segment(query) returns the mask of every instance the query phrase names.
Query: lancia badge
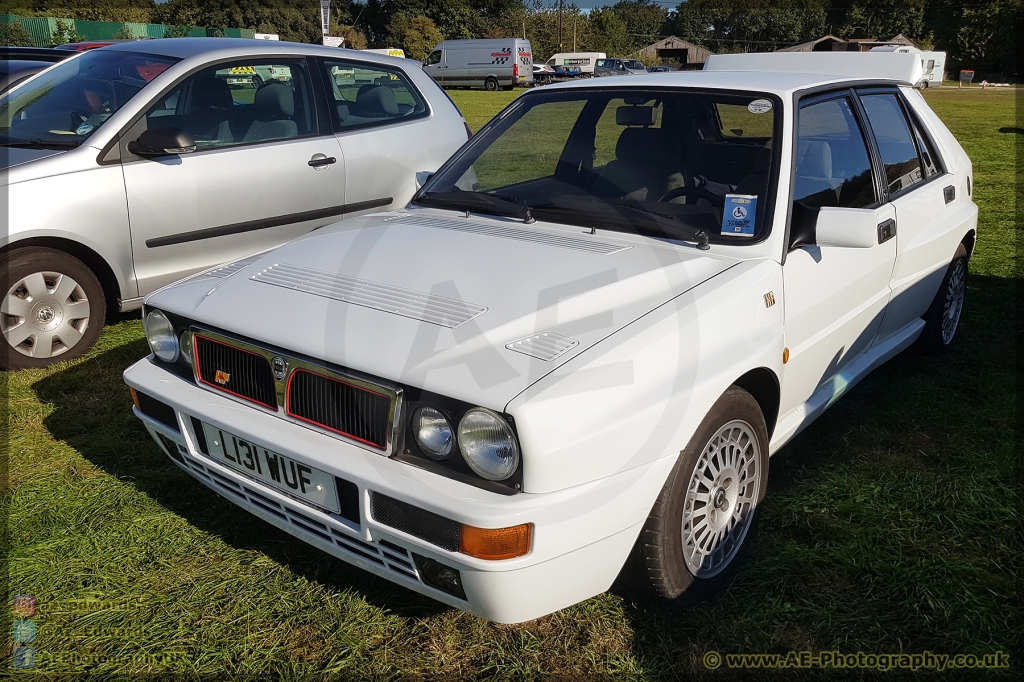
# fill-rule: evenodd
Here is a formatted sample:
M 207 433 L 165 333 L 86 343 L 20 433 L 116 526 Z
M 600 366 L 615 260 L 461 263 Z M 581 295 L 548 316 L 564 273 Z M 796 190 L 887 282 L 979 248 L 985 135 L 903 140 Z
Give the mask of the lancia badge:
M 271 362 L 273 374 L 277 380 L 283 380 L 286 374 L 288 365 L 287 360 L 280 356 L 275 356 Z
M 766 306 L 770 308 L 775 304 L 774 292 L 770 291 L 764 294 L 764 299 Z
M 217 370 L 214 379 L 216 383 L 223 386 L 227 384 L 230 378 L 230 374 L 221 370 Z

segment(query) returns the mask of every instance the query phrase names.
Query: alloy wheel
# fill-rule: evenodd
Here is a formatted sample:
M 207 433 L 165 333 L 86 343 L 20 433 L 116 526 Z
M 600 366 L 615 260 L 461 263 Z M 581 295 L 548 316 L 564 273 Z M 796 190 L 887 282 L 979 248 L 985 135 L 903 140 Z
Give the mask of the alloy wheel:
M 91 310 L 89 301 L 82 286 L 69 276 L 56 272 L 36 272 L 25 277 L 15 283 L 6 294 L 0 306 L 0 325 L 5 340 L 16 351 L 31 358 L 42 359 L 58 356 L 72 349 L 82 338 L 88 327 Z

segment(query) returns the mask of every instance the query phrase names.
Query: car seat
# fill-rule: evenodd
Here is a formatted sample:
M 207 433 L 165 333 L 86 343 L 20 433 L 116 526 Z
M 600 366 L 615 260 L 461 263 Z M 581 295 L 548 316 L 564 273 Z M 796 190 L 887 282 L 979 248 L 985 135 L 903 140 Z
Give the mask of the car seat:
M 197 142 L 216 143 L 229 143 L 234 141 L 229 122 L 229 116 L 233 106 L 233 100 L 228 85 L 224 80 L 209 76 L 197 78 L 191 89 L 189 107 L 184 118 L 186 128 Z
M 254 97 L 256 116 L 243 137 L 243 142 L 255 142 L 267 140 L 285 139 L 298 137 L 298 126 L 292 118 L 295 112 L 294 94 L 290 85 L 281 81 L 267 82 L 258 89 Z
M 396 97 L 392 89 L 385 85 L 364 85 L 358 91 L 354 108 L 354 113 L 358 116 L 372 118 L 386 118 L 398 116 L 400 112 Z
M 680 157 L 680 140 L 665 129 L 650 127 L 654 118 L 654 107 L 619 107 L 616 117 L 617 123 L 629 125 L 621 133 L 616 143 L 615 160 L 608 162 L 601 171 L 591 190 L 595 196 L 657 201 L 666 191 L 685 185 L 684 178 L 679 171 Z M 644 120 L 639 119 L 646 113 Z
M 838 188 L 844 182 L 843 178 L 832 178 L 832 151 L 828 142 L 821 140 L 810 140 L 799 144 L 793 196 L 802 203 L 811 206 L 838 206 Z

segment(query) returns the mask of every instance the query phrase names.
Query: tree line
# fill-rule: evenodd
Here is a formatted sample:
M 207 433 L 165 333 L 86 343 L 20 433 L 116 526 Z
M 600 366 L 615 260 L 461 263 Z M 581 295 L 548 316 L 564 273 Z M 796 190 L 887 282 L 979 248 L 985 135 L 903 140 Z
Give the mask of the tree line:
M 1016 40 L 1021 27 L 1022 0 L 843 0 L 687 0 L 674 7 L 651 0 L 625 0 L 586 10 L 574 2 L 564 2 L 560 12 L 556 0 L 333 0 L 331 34 L 345 36 L 349 47 L 401 47 L 410 58 L 422 59 L 436 43 L 444 39 L 523 37 L 530 39 L 537 62 L 556 52 L 599 51 L 612 56 L 636 56 L 641 48 L 671 34 L 717 52 L 771 51 L 831 34 L 841 38 L 889 38 L 902 33 L 922 47 L 947 51 L 949 69 L 974 68 L 980 76 L 1014 78 L 1018 72 Z M 88 20 L 157 23 L 178 27 L 238 27 L 279 34 L 282 40 L 320 43 L 319 0 L 171 0 L 157 5 L 153 0 L 0 0 L 0 12 L 25 16 L 52 16 Z

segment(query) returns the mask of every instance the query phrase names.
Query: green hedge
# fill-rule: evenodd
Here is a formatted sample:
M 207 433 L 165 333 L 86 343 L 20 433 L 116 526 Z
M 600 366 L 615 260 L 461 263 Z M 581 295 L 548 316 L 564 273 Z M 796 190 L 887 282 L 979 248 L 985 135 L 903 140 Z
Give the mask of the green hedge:
M 122 36 L 128 34 L 140 38 L 162 38 L 166 35 L 168 27 L 162 24 L 128 23 L 75 20 L 67 18 L 45 17 L 21 17 L 9 14 L 0 14 L 0 24 L 20 23 L 32 39 L 37 47 L 46 47 L 52 45 L 52 37 L 58 21 L 66 23 L 73 23 L 77 34 L 92 42 L 112 39 L 116 35 Z M 194 27 L 187 32 L 189 37 L 212 37 L 220 34 L 227 37 L 246 38 L 254 38 L 255 30 L 244 28 L 225 28 L 221 29 L 201 27 Z

